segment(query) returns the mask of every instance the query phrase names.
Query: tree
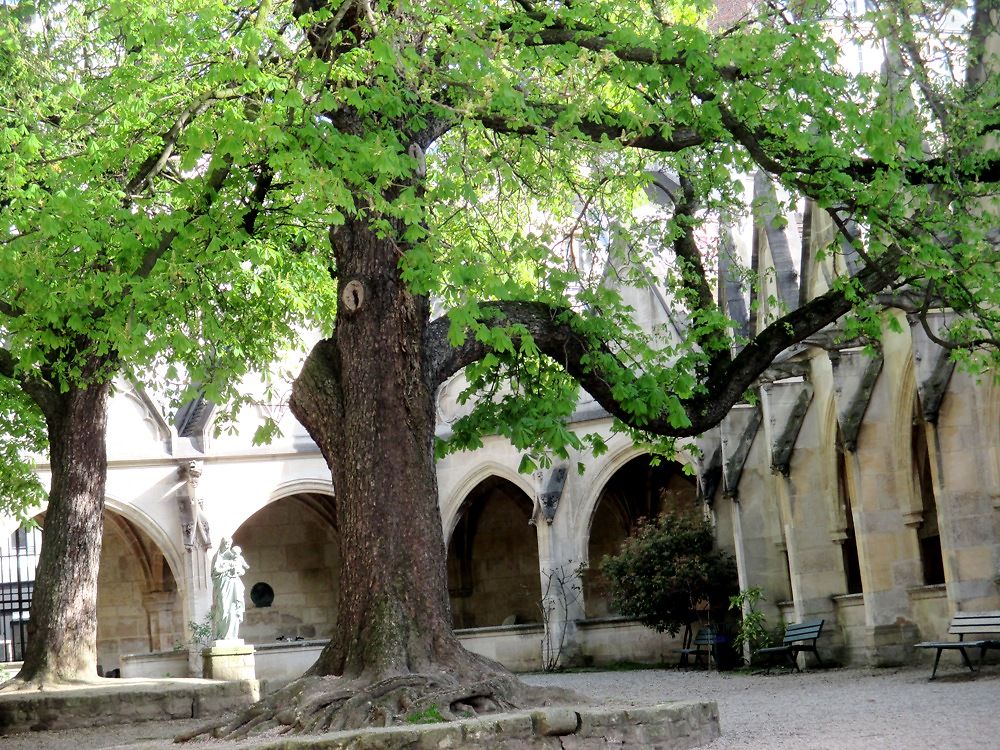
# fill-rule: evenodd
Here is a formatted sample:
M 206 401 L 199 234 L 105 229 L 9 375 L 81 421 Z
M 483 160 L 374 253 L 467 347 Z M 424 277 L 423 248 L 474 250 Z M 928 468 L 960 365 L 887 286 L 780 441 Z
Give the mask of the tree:
M 942 340 L 981 366 L 997 362 L 997 233 L 990 205 L 1000 162 L 991 134 L 996 128 L 997 78 L 981 74 L 997 3 L 979 1 L 968 27 L 969 74 L 960 82 L 937 78 L 928 86 L 949 118 L 905 84 L 842 71 L 819 5 L 775 6 L 719 34 L 706 30 L 689 6 L 606 2 L 472 4 L 425 2 L 405 5 L 297 0 L 290 9 L 302 34 L 298 89 L 309 115 L 299 120 L 313 144 L 312 169 L 339 186 L 329 238 L 340 303 L 333 333 L 314 347 L 294 387 L 290 405 L 331 466 L 344 549 L 338 633 L 306 678 L 221 729 L 238 734 L 279 724 L 298 731 L 391 721 L 405 710 L 507 707 L 533 700 L 503 669 L 463 650 L 451 632 L 433 455 L 478 445 L 483 434 L 506 435 L 526 456 L 524 467 L 589 446 L 601 451 L 601 437 L 571 433 L 564 425 L 581 386 L 639 439 L 693 437 L 717 423 L 785 349 L 838 322 L 847 338 L 874 331 L 884 301 L 923 311 L 945 305 L 963 314 Z M 784 308 L 760 291 L 755 324 L 730 318 L 711 290 L 719 270 L 708 265 L 697 235 L 708 219 L 738 210 L 734 172 L 757 170 L 828 213 L 860 262 L 822 294 Z M 627 242 L 627 254 L 647 260 L 651 247 L 668 248 L 675 259 L 667 274 L 676 307 L 688 317 L 686 340 L 644 337 L 617 296 L 595 281 L 602 265 L 586 261 L 616 245 L 610 234 Z M 464 369 L 476 407 L 448 442 L 435 444 L 433 398 L 440 384 Z M 678 177 L 664 192 L 672 210 L 643 223 L 634 210 L 652 164 Z M 888 11 L 874 16 L 877 30 L 901 28 Z M 940 39 L 929 30 L 911 33 L 918 49 Z M 913 64 L 901 70 L 907 84 L 927 73 Z M 930 27 L 939 8 L 926 6 L 920 22 Z M 432 321 L 433 301 L 448 312 Z M 342 676 L 333 689 L 322 676 Z M 279 21 L 291 41 L 301 37 Z
M 101 543 L 106 472 L 105 430 L 108 397 L 116 377 L 178 382 L 178 368 L 220 403 L 235 377 L 272 359 L 275 349 L 290 344 L 304 308 L 322 310 L 322 292 L 309 302 L 312 255 L 292 253 L 262 264 L 278 243 L 310 237 L 307 227 L 258 233 L 254 167 L 231 156 L 237 145 L 216 139 L 220 121 L 251 122 L 257 77 L 238 61 L 258 58 L 260 37 L 236 25 L 240 11 L 181 1 L 165 8 L 121 3 L 7 3 L 0 11 L 0 164 L 0 401 L 3 405 L 2 507 L 24 514 L 40 498 L 40 486 L 27 477 L 25 451 L 48 449 L 52 476 L 24 665 L 10 688 L 96 679 L 96 582 Z M 237 51 L 237 63 L 227 68 L 216 63 Z M 252 17 L 253 3 L 241 10 Z
M 697 7 L 597 0 L 547 4 L 372 3 L 367 0 L 226 3 L 182 2 L 84 4 L 81 23 L 134 30 L 113 40 L 113 65 L 96 49 L 61 58 L 71 71 L 96 58 L 103 101 L 125 108 L 136 99 L 158 114 L 120 137 L 99 170 L 52 176 L 90 202 L 94 177 L 117 165 L 148 166 L 170 199 L 132 214 L 118 192 L 90 212 L 160 247 L 166 237 L 193 253 L 214 249 L 212 274 L 241 279 L 245 260 L 267 272 L 297 258 L 309 266 L 297 281 L 335 290 L 339 308 L 330 335 L 314 347 L 293 389 L 291 405 L 330 465 L 344 550 L 338 634 L 305 679 L 228 725 L 233 734 L 279 723 L 298 730 L 394 720 L 401 711 L 517 706 L 540 699 L 497 665 L 464 651 L 452 634 L 433 456 L 476 445 L 484 433 L 504 434 L 526 454 L 525 465 L 603 443 L 597 435 L 577 435 L 564 426 L 582 386 L 640 440 L 687 438 L 713 426 L 787 347 L 840 320 L 848 337 L 874 330 L 882 302 L 911 305 L 917 314 L 945 305 L 963 314 L 942 339 L 972 365 L 997 362 L 997 234 L 989 203 L 1000 163 L 995 145 L 997 84 L 987 52 L 997 0 L 979 0 L 968 26 L 969 74 L 951 82 L 928 70 L 922 51 L 943 39 L 955 60 L 966 54 L 933 30 L 937 4 L 914 18 L 913 31 L 877 12 L 878 32 L 900 29 L 903 53 L 887 82 L 843 72 L 819 6 L 773 7 L 719 34 L 699 23 Z M 761 291 L 754 322 L 731 318 L 711 290 L 722 275 L 698 240 L 710 220 L 738 212 L 742 204 L 732 174 L 756 169 L 829 214 L 859 261 L 854 269 L 811 300 L 773 302 Z M 668 265 L 662 277 L 687 322 L 684 340 L 649 337 L 632 322 L 624 303 L 599 282 L 607 255 L 649 261 L 656 251 Z M 446 444 L 434 443 L 434 394 L 443 381 L 464 370 L 476 408 Z M 62 325 L 100 344 L 105 318 L 127 321 L 124 310 Z M 64 131 L 27 95 L 20 121 Z M 639 214 L 645 188 L 661 189 L 668 210 Z M 55 371 L 100 379 L 92 372 L 58 356 Z M 132 276 L 147 265 L 126 232 Z M 22 92 L 48 91 L 27 65 Z M 149 124 L 181 121 L 182 139 Z M 173 256 L 153 253 L 162 280 Z M 45 23 L 18 32 L 47 40 Z M 73 145 L 82 151 L 93 139 L 86 130 Z M 134 54 L 148 66 L 137 84 Z M 53 77 L 71 89 L 77 73 Z M 35 375 L 32 359 L 13 374 Z M 650 166 L 672 180 L 651 180 Z M 155 331 L 174 318 L 157 315 Z
M 653 520 L 641 520 L 634 532 L 624 541 L 618 553 L 604 558 L 600 566 L 611 583 L 612 605 L 615 611 L 638 620 L 659 632 L 667 631 L 674 635 L 690 623 L 699 603 L 707 602 L 711 608 L 724 610 L 730 596 L 736 592 L 736 567 L 732 556 L 715 548 L 714 529 L 706 519 L 667 513 Z

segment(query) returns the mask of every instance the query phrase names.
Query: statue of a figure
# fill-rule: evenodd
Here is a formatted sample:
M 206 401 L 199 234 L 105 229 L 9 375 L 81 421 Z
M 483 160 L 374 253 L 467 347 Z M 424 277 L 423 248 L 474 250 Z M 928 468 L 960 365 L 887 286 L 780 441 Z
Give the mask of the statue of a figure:
M 230 537 L 223 537 L 212 563 L 214 624 L 216 639 L 225 641 L 238 640 L 238 633 L 240 624 L 244 618 L 245 608 L 245 587 L 240 577 L 247 572 L 248 566 L 241 553 L 241 548 L 233 545 Z

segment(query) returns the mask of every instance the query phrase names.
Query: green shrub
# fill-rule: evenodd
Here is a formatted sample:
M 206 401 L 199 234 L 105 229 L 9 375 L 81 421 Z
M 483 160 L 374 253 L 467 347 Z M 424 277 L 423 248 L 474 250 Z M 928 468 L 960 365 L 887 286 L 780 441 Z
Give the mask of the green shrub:
M 667 513 L 652 521 L 640 520 L 633 534 L 627 538 L 616 555 L 604 557 L 602 571 L 610 582 L 613 609 L 623 615 L 631 617 L 660 632 L 675 634 L 693 620 L 693 611 L 706 600 L 711 608 L 723 608 L 728 597 L 737 590 L 735 562 L 730 555 L 714 548 L 714 529 L 707 519 Z
M 765 615 L 756 608 L 757 603 L 765 598 L 762 591 L 759 587 L 753 587 L 730 597 L 730 609 L 741 613 L 742 617 L 739 628 L 733 642 L 734 648 L 748 652 L 752 655 L 757 649 L 768 646 L 771 640 L 766 621 Z

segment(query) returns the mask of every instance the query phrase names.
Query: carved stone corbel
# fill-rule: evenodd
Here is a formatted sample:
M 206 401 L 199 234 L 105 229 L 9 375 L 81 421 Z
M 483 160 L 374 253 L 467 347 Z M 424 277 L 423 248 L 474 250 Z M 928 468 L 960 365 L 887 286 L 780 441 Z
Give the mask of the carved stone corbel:
M 833 369 L 835 390 L 837 397 L 837 418 L 843 436 L 845 449 L 851 452 L 856 450 L 858 437 L 861 425 L 884 361 L 881 351 L 876 350 L 874 356 L 863 349 L 850 349 L 829 353 Z
M 208 522 L 204 515 L 203 502 L 197 495 L 198 484 L 202 473 L 202 461 L 187 461 L 178 465 L 178 474 L 182 483 L 178 489 L 177 496 L 180 515 L 183 540 L 185 547 L 190 549 L 195 547 L 205 550 L 211 548 L 211 540 Z
M 537 477 L 540 489 L 537 496 L 534 511 L 530 522 L 535 525 L 541 517 L 548 524 L 552 524 L 565 487 L 568 470 L 566 466 L 554 466 L 547 472 L 538 472 Z
M 813 396 L 813 387 L 807 380 L 765 384 L 762 388 L 763 398 L 767 406 L 770 461 L 772 473 L 788 477 L 790 473 L 790 464 L 794 447 Z
M 724 419 L 721 426 L 721 446 L 724 490 L 726 495 L 735 498 L 743 468 L 754 439 L 762 421 L 762 413 L 759 405 L 739 404 L 733 407 Z
M 945 392 L 955 368 L 955 362 L 949 357 L 949 351 L 932 340 L 917 316 L 908 316 L 911 326 L 914 358 L 920 404 L 925 419 L 928 423 L 936 424 Z M 927 314 L 926 323 L 936 336 L 942 334 L 947 321 L 946 313 L 940 312 L 932 312 Z

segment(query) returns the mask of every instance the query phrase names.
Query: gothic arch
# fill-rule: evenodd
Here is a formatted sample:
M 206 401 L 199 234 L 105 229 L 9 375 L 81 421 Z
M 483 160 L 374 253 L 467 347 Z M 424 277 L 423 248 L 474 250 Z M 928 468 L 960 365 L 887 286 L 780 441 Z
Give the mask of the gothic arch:
M 457 483 L 441 506 L 445 545 L 450 543 L 451 537 L 460 519 L 463 507 L 471 493 L 486 480 L 494 476 L 508 481 L 519 489 L 534 502 L 537 489 L 527 476 L 520 474 L 508 466 L 495 461 L 488 461 L 477 464 Z
M 120 501 L 113 497 L 105 497 L 105 509 L 127 520 L 149 537 L 164 557 L 176 581 L 180 585 L 183 575 L 182 555 L 175 545 L 175 540 L 151 517 L 133 504 Z
M 270 494 L 265 502 L 240 521 L 232 531 L 233 544 L 240 546 L 249 568 L 244 578 L 246 589 L 246 613 L 240 636 L 252 643 L 267 643 L 279 640 L 326 638 L 332 635 L 339 598 L 339 573 L 341 569 L 341 541 L 337 523 L 333 489 L 329 481 L 301 479 L 282 483 Z
M 227 505 L 228 509 L 237 512 L 226 512 L 225 525 L 213 526 L 212 533 L 214 544 L 223 536 L 231 536 L 253 516 L 278 501 L 296 495 L 316 495 L 329 498 L 331 506 L 334 495 L 334 488 L 329 478 L 305 477 L 280 482 L 267 495 L 263 492 L 254 494 L 251 502 Z M 226 469 L 232 472 L 232 466 Z
M 608 484 L 617 473 L 621 469 L 634 459 L 649 453 L 629 443 L 611 454 L 601 465 L 589 486 L 589 491 L 577 511 L 573 531 L 573 541 L 577 555 L 574 559 L 579 559 L 585 564 L 589 562 L 588 555 L 588 546 L 593 520 L 596 513 L 598 504 Z M 686 453 L 679 453 L 672 460 L 684 466 L 697 467 Z
M 457 510 L 447 547 L 449 591 L 455 628 L 466 628 L 519 624 L 538 621 L 538 603 L 541 597 L 537 529 L 531 523 L 534 501 L 531 495 L 509 479 L 498 474 L 490 474 L 470 488 Z
M 630 455 L 627 461 L 615 460 L 608 465 L 618 467 L 601 485 L 589 513 L 586 539 L 582 544 L 585 554 L 580 557 L 589 571 L 583 576 L 583 596 L 587 616 L 592 618 L 613 614 L 609 597 L 610 585 L 597 564 L 606 555 L 613 555 L 618 551 L 622 543 L 636 528 L 640 517 L 652 518 L 666 511 L 702 516 L 705 502 L 699 496 L 696 481 L 683 473 L 684 464 L 678 461 L 663 461 L 657 466 L 652 465 L 652 457 L 648 452 L 629 451 L 616 458 Z

